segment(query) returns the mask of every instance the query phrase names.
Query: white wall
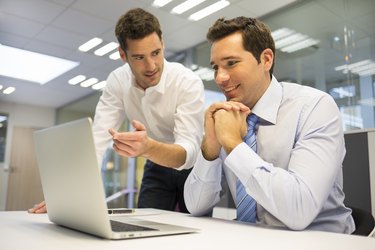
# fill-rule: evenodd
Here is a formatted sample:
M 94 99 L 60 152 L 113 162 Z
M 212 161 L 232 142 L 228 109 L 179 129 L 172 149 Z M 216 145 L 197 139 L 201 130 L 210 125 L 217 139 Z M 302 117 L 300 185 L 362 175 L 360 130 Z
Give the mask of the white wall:
M 51 126 L 55 124 L 55 108 L 42 107 L 4 102 L 0 101 L 0 112 L 4 113 L 9 115 L 7 130 L 6 143 L 5 156 L 4 163 L 0 163 L 0 211 L 5 210 L 7 192 L 8 180 L 8 170 L 10 162 L 11 150 L 12 137 L 13 127 L 18 126 L 23 127 L 42 128 Z

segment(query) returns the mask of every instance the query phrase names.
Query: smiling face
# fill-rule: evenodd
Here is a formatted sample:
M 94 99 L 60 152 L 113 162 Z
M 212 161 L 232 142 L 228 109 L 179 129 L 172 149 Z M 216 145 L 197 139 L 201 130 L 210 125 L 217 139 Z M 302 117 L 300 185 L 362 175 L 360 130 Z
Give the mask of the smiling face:
M 215 72 L 215 80 L 221 90 L 225 95 L 228 100 L 240 102 L 252 109 L 256 103 L 264 93 L 268 87 L 271 80 L 269 72 L 273 61 L 273 53 L 271 49 L 266 49 L 261 53 L 259 64 L 253 54 L 243 48 L 243 40 L 241 32 L 236 32 L 214 42 L 211 48 L 211 66 Z
M 131 40 L 133 39 L 127 39 L 127 49 L 125 54 L 121 48 L 119 48 L 120 54 L 123 60 L 127 61 L 135 77 L 136 82 L 138 86 L 144 89 L 158 84 L 160 80 L 163 70 L 164 62 L 163 43 L 159 37 L 156 32 L 155 32 L 141 39 Z

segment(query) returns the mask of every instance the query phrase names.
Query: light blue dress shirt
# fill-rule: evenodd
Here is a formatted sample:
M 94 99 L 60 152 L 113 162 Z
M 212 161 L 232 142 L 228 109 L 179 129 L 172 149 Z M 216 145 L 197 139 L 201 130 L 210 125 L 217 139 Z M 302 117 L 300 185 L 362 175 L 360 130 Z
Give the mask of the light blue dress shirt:
M 239 144 L 228 156 L 222 148 L 219 158 L 212 161 L 205 160 L 200 152 L 194 167 L 185 184 L 185 200 L 188 210 L 194 215 L 198 216 L 206 214 L 219 202 L 222 178 L 226 178 L 232 197 L 236 194 L 236 179 L 240 178 L 245 185 L 247 191 L 257 202 L 257 223 L 268 225 L 284 227 L 295 230 L 311 229 L 351 234 L 355 228 L 350 209 L 344 206 L 342 164 L 345 154 L 344 138 L 339 110 L 335 102 L 328 94 L 313 88 L 285 82 L 278 82 L 274 76 L 267 90 L 252 110 L 261 119 L 257 134 L 257 153 L 244 143 Z

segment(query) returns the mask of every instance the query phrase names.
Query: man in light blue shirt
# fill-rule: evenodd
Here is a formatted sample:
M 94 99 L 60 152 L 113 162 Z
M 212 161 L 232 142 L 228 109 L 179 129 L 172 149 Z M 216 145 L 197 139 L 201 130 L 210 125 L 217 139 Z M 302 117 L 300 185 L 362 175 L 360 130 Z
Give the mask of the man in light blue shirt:
M 211 65 L 215 72 L 215 80 L 229 101 L 212 104 L 205 112 L 205 134 L 201 146 L 201 151 L 193 169 L 185 183 L 185 200 L 188 211 L 197 217 L 209 213 L 220 200 L 222 178 L 226 178 L 232 196 L 236 198 L 236 183 L 238 179 L 245 186 L 247 194 L 256 200 L 256 220 L 258 224 L 277 226 L 296 230 L 311 229 L 351 234 L 355 228 L 351 212 L 344 204 L 342 165 L 345 154 L 344 139 L 339 111 L 334 101 L 328 94 L 313 88 L 279 81 L 272 75 L 275 56 L 275 47 L 269 28 L 257 19 L 239 17 L 230 20 L 218 19 L 208 32 L 207 37 L 212 44 L 211 51 Z M 256 133 L 257 149 L 255 153 L 243 140 L 247 130 L 246 117 L 251 113 L 255 114 L 260 120 Z

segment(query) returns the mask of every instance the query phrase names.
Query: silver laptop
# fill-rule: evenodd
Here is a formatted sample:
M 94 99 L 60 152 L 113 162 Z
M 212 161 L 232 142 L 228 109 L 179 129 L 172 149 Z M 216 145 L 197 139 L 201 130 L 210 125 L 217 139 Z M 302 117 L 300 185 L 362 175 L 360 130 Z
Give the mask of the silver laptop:
M 105 194 L 99 166 L 97 160 L 92 130 L 92 122 L 90 118 L 86 118 L 36 131 L 34 137 L 37 159 L 45 200 L 48 210 L 49 219 L 56 224 L 105 238 L 112 239 L 124 239 L 196 232 L 197 229 L 190 228 L 167 224 L 163 224 L 134 218 L 137 212 L 132 217 L 128 214 L 123 216 L 117 215 L 109 215 L 107 205 L 105 201 Z

